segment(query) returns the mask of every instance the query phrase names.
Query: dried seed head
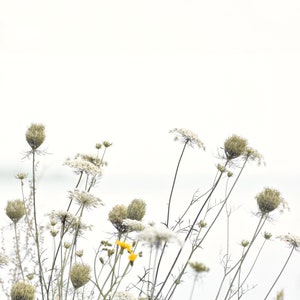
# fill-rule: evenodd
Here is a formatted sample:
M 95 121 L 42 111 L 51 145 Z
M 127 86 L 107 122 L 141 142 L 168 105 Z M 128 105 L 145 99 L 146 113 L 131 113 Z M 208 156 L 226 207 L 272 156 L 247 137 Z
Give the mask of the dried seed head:
M 25 206 L 23 201 L 21 200 L 12 200 L 14 201 L 9 201 L 7 202 L 6 211 L 6 215 L 15 223 L 17 223 L 25 214 Z
M 210 269 L 203 264 L 204 263 L 196 262 L 189 262 L 190 267 L 197 273 L 208 272 L 209 270 Z
M 35 150 L 44 142 L 45 138 L 45 128 L 43 124 L 38 124 L 32 123 L 30 127 L 27 129 L 26 136 L 26 140 L 32 149 L 33 150 Z
M 11 300 L 34 300 L 35 292 L 35 287 L 32 285 L 22 281 L 18 282 L 12 286 L 10 296 L 11 296 Z
M 247 140 L 237 135 L 232 135 L 232 136 L 226 139 L 224 143 L 224 148 L 225 154 L 227 159 L 230 160 L 237 158 L 245 153 L 246 147 L 248 142 L 247 141 Z
M 127 218 L 133 220 L 141 221 L 145 214 L 146 210 L 146 204 L 143 200 L 139 199 L 134 199 L 129 205 L 127 209 Z
M 90 267 L 87 265 L 81 263 L 77 263 L 71 268 L 70 273 L 70 278 L 73 285 L 75 289 L 77 289 L 83 286 L 90 281 Z
M 109 220 L 114 226 L 118 231 L 123 232 L 127 228 L 124 228 L 123 222 L 127 217 L 127 207 L 124 205 L 115 205 L 109 213 Z
M 274 189 L 269 188 L 265 188 L 264 190 L 255 197 L 256 198 L 259 209 L 262 214 L 266 214 L 269 213 L 277 208 L 280 204 L 284 205 L 285 203 L 284 199 L 281 197 L 280 192 Z

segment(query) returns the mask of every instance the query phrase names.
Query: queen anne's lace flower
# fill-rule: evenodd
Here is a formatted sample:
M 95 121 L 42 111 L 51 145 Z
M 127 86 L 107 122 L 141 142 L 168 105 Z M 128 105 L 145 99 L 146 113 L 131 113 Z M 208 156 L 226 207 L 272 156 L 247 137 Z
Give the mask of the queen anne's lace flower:
M 100 199 L 89 193 L 84 191 L 74 190 L 76 191 L 71 191 L 69 192 L 70 198 L 75 200 L 78 204 L 83 205 L 84 205 L 85 208 L 97 207 L 98 205 L 102 204 L 102 201 Z
M 137 239 L 142 240 L 148 243 L 157 247 L 159 247 L 160 246 L 162 242 L 172 242 L 174 241 L 181 245 L 183 243 L 182 242 L 174 232 L 167 228 L 162 226 L 153 225 L 149 225 L 142 231 L 137 233 Z
M 280 240 L 285 242 L 288 243 L 289 246 L 293 247 L 297 250 L 299 251 L 300 245 L 300 237 L 298 236 L 293 235 L 289 234 L 285 235 L 281 235 L 277 237 L 280 239 Z
M 195 145 L 198 147 L 203 149 L 204 151 L 205 149 L 205 147 L 203 143 L 195 133 L 188 129 L 178 128 L 174 128 L 174 129 L 169 131 L 170 133 L 174 133 L 175 135 L 175 136 L 174 140 L 177 141 L 178 140 L 184 143 L 186 143 L 190 146 L 192 147 Z
M 145 226 L 141 221 L 133 220 L 129 219 L 125 219 L 122 224 L 123 225 L 128 228 L 126 229 L 129 231 L 136 231 L 138 232 L 144 230 Z
M 76 174 L 79 174 L 83 172 L 89 175 L 94 175 L 92 176 L 101 175 L 102 173 L 102 163 L 100 159 L 95 156 L 91 155 L 81 154 L 77 154 L 73 160 L 69 158 L 65 161 L 64 165 L 66 165 L 74 169 Z

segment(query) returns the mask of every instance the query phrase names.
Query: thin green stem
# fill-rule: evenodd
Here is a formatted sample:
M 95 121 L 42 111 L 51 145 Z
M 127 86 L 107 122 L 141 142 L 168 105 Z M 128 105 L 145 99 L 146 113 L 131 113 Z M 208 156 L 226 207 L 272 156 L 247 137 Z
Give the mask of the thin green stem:
M 25 280 L 22 264 L 19 245 L 19 240 L 17 232 L 17 226 L 16 222 L 13 222 L 15 236 L 16 246 L 16 251 L 18 263 L 18 266 L 20 270 L 22 277 L 23 282 Z
M 276 278 L 274 282 L 268 292 L 264 299 L 265 300 L 266 300 L 274 287 L 282 274 L 290 259 L 295 249 L 295 246 L 293 246 L 286 261 L 285 262 L 280 272 Z

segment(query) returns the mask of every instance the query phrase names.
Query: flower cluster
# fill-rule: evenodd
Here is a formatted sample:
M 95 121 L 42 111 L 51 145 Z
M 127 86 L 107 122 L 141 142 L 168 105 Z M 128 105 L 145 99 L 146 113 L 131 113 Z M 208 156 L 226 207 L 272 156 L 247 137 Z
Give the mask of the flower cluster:
M 175 135 L 174 140 L 184 142 L 182 143 L 187 144 L 192 147 L 195 145 L 199 148 L 205 150 L 205 147 L 203 143 L 195 133 L 188 129 L 178 128 L 174 128 L 174 129 L 169 131 L 169 133 L 173 133 Z
M 129 244 L 124 241 L 121 241 L 117 240 L 116 243 L 121 249 L 121 253 L 122 255 L 124 248 L 129 254 L 128 258 L 129 260 L 131 265 L 133 265 L 133 263 L 136 259 L 138 257 L 137 253 L 136 255 L 132 249 L 132 245 Z

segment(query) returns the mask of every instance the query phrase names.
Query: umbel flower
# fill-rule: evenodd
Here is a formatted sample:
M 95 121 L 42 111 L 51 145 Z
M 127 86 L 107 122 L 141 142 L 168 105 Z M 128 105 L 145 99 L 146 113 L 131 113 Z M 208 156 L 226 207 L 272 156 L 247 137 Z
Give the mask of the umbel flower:
M 160 226 L 154 224 L 152 225 L 146 226 L 144 230 L 137 233 L 137 239 L 142 240 L 150 244 L 150 245 L 154 245 L 155 247 L 159 247 L 162 243 L 163 242 L 171 242 L 176 241 L 179 245 L 180 243 L 181 246 L 182 242 L 175 233 L 166 227 Z
M 75 289 L 77 289 L 83 286 L 89 282 L 90 278 L 90 268 L 88 265 L 81 263 L 77 263 L 71 268 L 70 273 L 70 278 L 73 285 Z
M 208 272 L 209 270 L 210 269 L 203 264 L 204 263 L 198 262 L 189 262 L 190 267 L 192 268 L 195 273 L 200 274 L 198 273 Z
M 300 237 L 298 236 L 293 235 L 289 234 L 285 235 L 281 235 L 277 237 L 282 241 L 286 242 L 289 246 L 294 248 L 299 251 L 300 249 Z
M 35 292 L 35 287 L 32 285 L 21 281 L 16 283 L 12 286 L 10 296 L 11 296 L 11 300 L 34 300 Z
M 13 200 L 7 202 L 6 211 L 6 215 L 15 223 L 17 223 L 25 214 L 25 206 L 23 201 L 21 200 Z
M 103 164 L 101 160 L 97 156 L 84 154 L 77 154 L 74 159 L 69 158 L 68 157 L 64 163 L 64 165 L 68 166 L 74 169 L 76 174 L 78 174 L 85 173 L 85 174 L 94 176 L 98 175 L 102 175 L 102 168 Z
M 246 147 L 248 142 L 247 141 L 247 140 L 237 135 L 232 135 L 232 136 L 226 139 L 224 143 L 224 151 L 227 159 L 230 160 L 237 158 L 245 153 Z
M 32 123 L 30 127 L 27 129 L 26 134 L 26 140 L 32 149 L 33 150 L 35 150 L 40 147 L 40 145 L 44 142 L 45 138 L 45 128 L 43 124 L 40 124 Z
M 69 192 L 70 198 L 75 200 L 79 205 L 83 205 L 86 208 L 95 208 L 99 205 L 103 203 L 102 202 L 100 199 L 85 191 L 80 191 L 76 189 L 77 190 L 71 191 Z
M 175 141 L 180 141 L 184 143 L 185 144 L 187 144 L 192 147 L 195 145 L 199 148 L 205 150 L 205 147 L 203 143 L 195 133 L 188 129 L 178 128 L 174 128 L 174 129 L 169 131 L 169 133 L 174 133 L 175 137 L 174 138 Z
M 260 211 L 263 215 L 269 213 L 277 208 L 278 208 L 281 204 L 284 208 L 286 204 L 279 191 L 275 189 L 267 188 L 264 189 L 264 190 L 255 197 Z

